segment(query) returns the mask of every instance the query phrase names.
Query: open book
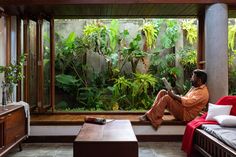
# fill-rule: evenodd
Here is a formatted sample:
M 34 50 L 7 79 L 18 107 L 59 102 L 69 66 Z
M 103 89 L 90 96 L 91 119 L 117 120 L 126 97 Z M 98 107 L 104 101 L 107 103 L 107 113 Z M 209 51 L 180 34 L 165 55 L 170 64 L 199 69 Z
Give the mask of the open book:
M 172 90 L 172 87 L 165 77 L 162 78 L 162 79 L 164 83 L 166 89 L 168 90 Z

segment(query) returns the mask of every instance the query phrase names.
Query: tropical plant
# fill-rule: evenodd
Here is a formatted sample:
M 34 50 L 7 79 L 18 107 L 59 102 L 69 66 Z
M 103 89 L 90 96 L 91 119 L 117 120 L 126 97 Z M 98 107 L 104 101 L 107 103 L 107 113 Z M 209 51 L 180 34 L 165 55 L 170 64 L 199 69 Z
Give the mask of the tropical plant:
M 73 92 L 75 91 L 73 90 L 78 88 L 80 84 L 79 80 L 75 78 L 75 76 L 63 74 L 59 74 L 57 75 L 56 76 L 56 86 L 60 88 L 69 93 L 72 92 Z
M 179 77 L 181 73 L 180 69 L 177 67 L 175 67 L 175 54 L 171 53 L 169 54 L 168 52 L 167 54 L 163 52 L 154 52 L 151 56 L 151 65 L 149 71 L 152 74 L 156 77 L 158 82 L 161 82 L 155 87 L 156 89 L 154 90 L 158 91 L 164 87 L 164 86 L 161 80 L 162 77 L 166 77 L 173 87 L 174 85 L 175 87 L 175 83 L 178 76 Z
M 156 78 L 151 74 L 144 74 L 136 73 L 135 76 L 134 80 L 132 84 L 132 105 L 133 107 L 138 109 L 142 108 L 146 109 L 150 108 L 151 103 L 150 102 L 152 101 L 150 97 L 150 94 L 152 97 L 153 93 L 150 93 L 150 91 L 154 92 L 154 88 L 157 82 Z
M 113 87 L 113 92 L 115 97 L 117 97 L 129 94 L 132 83 L 131 84 L 130 80 L 127 79 L 123 76 L 115 80 L 115 83 Z
M 164 33 L 161 38 L 161 44 L 163 48 L 170 48 L 175 46 L 175 44 L 179 37 L 179 27 L 180 27 L 177 21 L 178 20 L 165 20 L 164 23 L 166 25 L 166 29 Z
M 229 95 L 236 95 L 236 87 L 235 89 L 236 83 L 236 70 L 232 68 L 230 68 L 229 71 Z
M 109 55 L 111 51 L 110 50 L 108 46 L 108 31 L 107 26 L 106 26 L 98 21 L 93 23 L 92 23 L 85 26 L 83 32 L 83 41 L 87 47 L 93 50 L 93 51 L 98 53 L 102 55 Z
M 116 18 L 116 20 L 113 19 L 110 24 L 109 31 L 110 47 L 112 52 L 115 52 L 116 50 L 117 44 L 118 46 L 119 36 L 119 22 Z
M 146 23 L 143 25 L 141 30 L 145 37 L 145 42 L 147 46 L 149 49 L 154 48 L 155 48 L 157 36 L 158 36 L 159 30 L 157 30 L 154 24 L 150 22 Z
M 228 26 L 228 50 L 229 48 L 228 54 L 229 62 L 229 66 L 232 66 L 236 56 L 235 41 L 236 28 L 236 24 L 232 24 Z
M 137 65 L 141 58 L 143 58 L 146 54 L 145 52 L 141 50 L 140 45 L 141 39 L 141 35 L 139 34 L 129 43 L 129 47 L 124 47 L 122 54 L 124 58 L 123 65 L 122 63 L 121 69 L 121 71 L 123 67 L 126 62 L 129 61 L 131 64 L 132 68 L 132 72 L 135 73 L 136 71 Z
M 18 81 L 22 80 L 24 76 L 23 73 L 23 65 L 26 57 L 25 55 L 21 55 L 18 63 L 10 63 L 9 65 L 5 66 L 0 66 L 0 73 L 4 73 L 4 75 L 5 83 L 10 84 L 17 84 L 18 82 Z
M 157 82 L 154 76 L 150 74 L 140 74 L 138 73 L 133 75 L 135 76 L 131 79 L 127 79 L 123 76 L 117 79 L 116 80 L 114 85 L 113 86 L 113 99 L 116 99 L 118 106 L 122 109 L 138 109 L 145 108 L 145 109 L 149 108 L 151 104 L 150 102 L 152 101 L 149 95 L 153 95 L 150 93 L 151 89 L 149 88 L 153 88 Z
M 87 87 L 83 88 L 79 88 L 77 94 L 76 99 L 78 103 L 76 106 L 77 108 L 79 105 L 80 109 L 82 107 L 86 109 L 93 110 L 101 110 L 103 105 L 102 101 L 101 100 L 101 96 L 102 92 L 97 88 L 93 87 Z
M 9 65 L 5 66 L 0 66 L 0 73 L 4 73 L 4 77 L 3 86 L 6 87 L 7 87 L 7 100 L 11 101 L 11 102 L 13 101 L 12 98 L 13 89 L 16 84 L 23 79 L 24 75 L 23 74 L 23 65 L 25 61 L 26 56 L 23 53 L 19 58 L 19 62 L 17 63 L 10 63 Z
M 186 47 L 177 52 L 180 57 L 180 62 L 186 69 L 188 66 L 195 67 L 196 67 L 197 61 L 197 54 L 196 49 L 195 49 L 192 47 Z
M 194 19 L 190 19 L 192 20 L 183 20 L 182 25 L 182 29 L 186 31 L 187 33 L 187 40 L 188 40 L 190 44 L 195 44 L 197 41 L 197 25 L 195 24 L 196 20 Z

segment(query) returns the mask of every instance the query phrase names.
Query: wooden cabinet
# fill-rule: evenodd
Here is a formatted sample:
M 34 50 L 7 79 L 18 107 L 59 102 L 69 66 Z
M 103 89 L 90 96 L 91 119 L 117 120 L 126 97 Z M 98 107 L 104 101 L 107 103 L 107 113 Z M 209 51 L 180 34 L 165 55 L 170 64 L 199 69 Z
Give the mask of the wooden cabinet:
M 5 108 L 8 110 L 3 110 L 2 105 L 0 108 L 0 156 L 3 156 L 8 151 L 16 145 L 20 143 L 27 135 L 27 126 L 26 119 L 27 121 L 25 114 L 24 107 L 19 105 L 10 105 Z

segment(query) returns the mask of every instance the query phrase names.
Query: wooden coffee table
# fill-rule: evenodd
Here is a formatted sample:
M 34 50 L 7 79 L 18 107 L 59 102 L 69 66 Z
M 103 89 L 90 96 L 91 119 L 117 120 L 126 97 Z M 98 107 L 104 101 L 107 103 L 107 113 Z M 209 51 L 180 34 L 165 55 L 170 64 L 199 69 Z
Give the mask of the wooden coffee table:
M 138 142 L 133 130 L 131 124 L 129 120 L 113 120 L 115 121 L 108 122 L 104 125 L 85 123 L 84 124 L 81 129 L 73 144 L 73 149 L 74 157 L 138 157 Z

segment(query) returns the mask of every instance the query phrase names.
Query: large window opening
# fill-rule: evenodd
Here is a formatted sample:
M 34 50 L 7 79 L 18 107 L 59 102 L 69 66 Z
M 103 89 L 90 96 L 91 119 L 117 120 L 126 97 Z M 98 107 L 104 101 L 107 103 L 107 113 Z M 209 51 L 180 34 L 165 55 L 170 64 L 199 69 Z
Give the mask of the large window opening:
M 196 68 L 197 50 L 198 21 L 195 19 L 84 19 L 70 20 L 66 19 L 62 20 L 57 19 L 55 21 L 55 68 L 55 98 L 55 107 L 56 111 L 143 111 L 150 108 L 158 91 L 164 87 L 163 83 L 161 79 L 165 76 L 177 93 L 184 94 L 190 87 L 189 79 L 192 73 L 192 70 Z M 47 52 L 46 50 L 48 45 L 44 44 L 44 64 L 48 61 L 46 57 Z M 48 71 L 48 66 L 44 66 L 44 71 Z

